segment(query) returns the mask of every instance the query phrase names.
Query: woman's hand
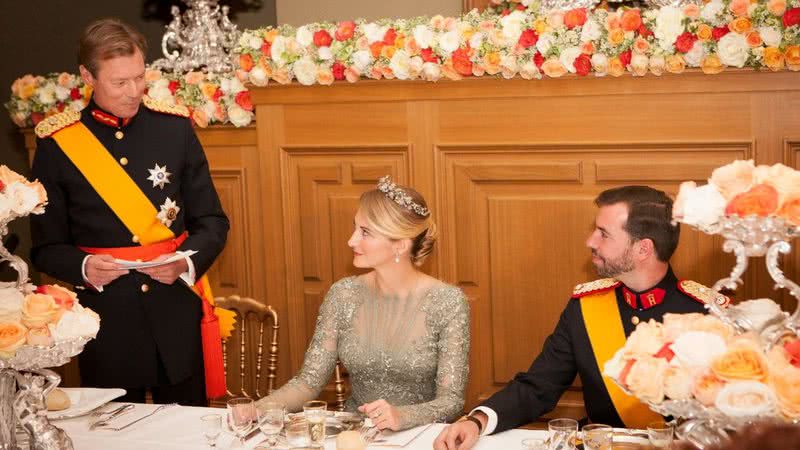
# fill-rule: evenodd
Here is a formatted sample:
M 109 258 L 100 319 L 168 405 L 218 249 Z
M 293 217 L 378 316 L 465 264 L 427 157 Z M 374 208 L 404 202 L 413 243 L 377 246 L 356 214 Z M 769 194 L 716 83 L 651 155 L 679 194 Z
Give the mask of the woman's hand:
M 397 431 L 400 429 L 400 417 L 397 408 L 393 406 L 383 399 L 379 399 L 379 400 L 359 406 L 358 410 L 368 416 L 379 430 L 383 430 L 387 429 Z

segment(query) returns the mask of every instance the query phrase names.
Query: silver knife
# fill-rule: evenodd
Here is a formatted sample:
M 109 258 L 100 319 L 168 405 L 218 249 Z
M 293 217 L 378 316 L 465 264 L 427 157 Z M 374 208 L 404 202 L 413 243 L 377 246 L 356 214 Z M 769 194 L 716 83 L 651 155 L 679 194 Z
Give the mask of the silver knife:
M 133 404 L 127 404 L 106 417 L 96 421 L 90 424 L 89 429 L 92 430 L 105 425 L 112 420 L 134 409 L 135 405 Z
M 246 435 L 244 439 L 246 441 L 248 441 L 253 438 L 257 436 L 261 431 L 259 427 L 255 425 L 254 430 L 253 430 Z

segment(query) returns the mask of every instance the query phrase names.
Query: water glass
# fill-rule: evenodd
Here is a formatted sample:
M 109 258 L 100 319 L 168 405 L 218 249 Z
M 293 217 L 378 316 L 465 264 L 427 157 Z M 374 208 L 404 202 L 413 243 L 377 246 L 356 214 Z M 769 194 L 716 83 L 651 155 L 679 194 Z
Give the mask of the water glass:
M 296 421 L 293 421 L 287 424 L 285 428 L 286 438 L 289 450 L 290 449 L 306 448 L 308 444 L 308 423 L 304 420 L 300 420 Z
M 649 441 L 652 447 L 656 449 L 665 449 L 670 447 L 673 441 L 674 430 L 673 425 L 662 421 L 656 421 L 648 424 L 647 428 Z
M 240 397 L 231 399 L 227 402 L 228 418 L 228 425 L 238 438 L 238 446 L 243 446 L 244 442 L 244 438 L 253 426 L 253 423 L 258 419 L 256 407 L 253 400 L 249 398 Z
M 526 450 L 547 450 L 547 445 L 546 440 L 534 438 L 526 438 L 521 441 L 522 448 Z
M 575 450 L 575 446 L 578 428 L 578 423 L 576 420 L 565 418 L 555 419 L 548 422 L 549 440 L 549 450 Z
M 216 443 L 218 438 L 221 433 L 222 425 L 222 419 L 220 414 L 209 414 L 201 417 L 201 429 L 209 447 L 216 448 Z
M 260 405 L 258 424 L 260 431 L 265 434 L 267 438 L 265 442 L 272 448 L 276 445 L 277 438 L 284 425 L 285 409 L 282 404 L 271 402 L 267 402 Z
M 324 447 L 325 433 L 325 421 L 327 406 L 326 401 L 315 400 L 304 403 L 303 407 L 305 420 L 307 421 L 309 440 L 309 446 L 312 448 L 319 448 Z
M 602 424 L 590 424 L 582 427 L 584 450 L 612 450 L 613 433 L 613 429 L 611 426 Z

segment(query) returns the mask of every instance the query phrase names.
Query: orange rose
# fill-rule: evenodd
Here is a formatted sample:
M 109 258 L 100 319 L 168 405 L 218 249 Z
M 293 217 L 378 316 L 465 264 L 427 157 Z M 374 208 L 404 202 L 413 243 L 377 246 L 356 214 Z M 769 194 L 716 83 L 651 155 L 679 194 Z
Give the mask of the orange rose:
M 748 45 L 752 48 L 760 47 L 764 43 L 760 35 L 757 31 L 751 31 L 746 34 L 746 41 Z
M 28 330 L 26 339 L 28 345 L 48 347 L 53 344 L 53 339 L 49 330 L 48 327 L 41 327 L 37 328 L 32 328 Z
M 567 70 L 561 62 L 556 58 L 551 58 L 544 62 L 541 68 L 546 75 L 550 77 L 557 78 L 562 76 L 567 73 Z
M 778 48 L 774 47 L 768 47 L 764 49 L 763 58 L 764 63 L 770 70 L 775 71 L 779 71 L 783 69 L 784 65 L 784 54 Z
M 759 184 L 749 190 L 734 197 L 728 204 L 725 211 L 726 216 L 735 214 L 741 217 L 752 215 L 761 216 L 767 216 L 776 211 L 778 207 L 778 191 L 773 187 L 766 184 Z
M 795 197 L 795 198 L 786 200 L 781 207 L 777 213 L 777 215 L 784 218 L 796 226 L 800 226 L 800 197 Z
M 326 68 L 320 68 L 317 72 L 317 82 L 321 85 L 331 85 L 334 80 L 334 76 L 331 70 Z
M 783 15 L 786 9 L 786 0 L 769 0 L 767 3 L 767 8 L 770 13 L 774 15 L 779 17 Z
M 50 323 L 55 323 L 60 315 L 61 310 L 56 303 L 52 296 L 44 294 L 37 294 L 33 293 L 26 296 L 23 302 L 22 311 L 22 324 L 32 328 L 45 326 Z
M 684 58 L 680 55 L 670 55 L 666 57 L 666 70 L 671 73 L 678 74 L 682 73 L 685 69 L 686 65 Z
M 411 56 L 415 56 L 420 54 L 421 50 L 422 50 L 416 40 L 412 37 L 407 39 L 405 45 L 405 49 L 407 53 Z
M 634 40 L 633 47 L 634 51 L 638 53 L 643 54 L 647 52 L 649 48 L 649 44 L 647 40 L 640 37 L 639 37 Z
M 500 72 L 500 66 L 499 66 L 501 59 L 500 54 L 496 52 L 491 52 L 484 55 L 483 61 L 483 65 L 485 72 L 491 75 L 494 75 Z
M 700 24 L 698 26 L 696 34 L 699 40 L 706 41 L 710 40 L 713 36 L 713 28 L 706 24 Z
M 397 49 L 396 47 L 392 46 L 383 46 L 381 52 L 380 51 L 381 56 L 382 56 L 388 59 L 391 59 L 395 53 Z
M 714 405 L 718 393 L 725 384 L 725 382 L 712 373 L 706 373 L 694 379 L 695 381 L 692 392 L 696 399 L 702 404 L 706 406 L 710 406 Z
M 203 94 L 206 99 L 212 99 L 215 95 L 218 88 L 217 86 L 211 83 L 205 83 L 205 82 L 200 84 L 200 90 Z
M 360 78 L 361 74 L 359 70 L 355 67 L 353 66 L 349 66 L 345 71 L 345 78 L 348 82 L 353 83 L 357 82 Z
M 563 23 L 568 29 L 572 29 L 578 26 L 582 26 L 586 22 L 587 18 L 587 13 L 585 8 L 578 8 L 567 11 L 564 15 L 563 18 Z
M 726 381 L 747 380 L 764 381 L 767 377 L 769 372 L 766 358 L 764 356 L 756 345 L 742 342 L 738 345 L 730 347 L 727 352 L 715 359 L 711 365 L 711 369 L 715 375 L 721 379 Z
M 540 18 L 536 20 L 535 20 L 533 24 L 533 27 L 540 36 L 544 32 L 548 31 L 549 27 L 547 23 L 544 19 Z
M 273 43 L 278 34 L 279 33 L 277 29 L 272 29 L 264 33 L 263 39 L 269 43 Z
M 628 9 L 624 11 L 620 20 L 620 25 L 624 31 L 634 31 L 640 28 L 642 23 L 641 14 L 639 9 Z
M 241 54 L 239 58 L 239 66 L 240 66 L 242 70 L 244 70 L 248 72 L 254 67 L 254 61 L 251 55 L 247 54 Z
M 703 59 L 701 63 L 701 67 L 702 71 L 706 74 L 717 74 L 722 72 L 725 68 L 716 54 L 712 54 L 707 56 Z
M 787 67 L 792 71 L 800 71 L 800 45 L 793 45 L 787 47 L 785 51 L 785 59 Z
M 621 24 L 620 17 L 616 14 L 609 14 L 606 18 L 606 28 L 610 31 L 615 29 L 620 28 Z
M 737 17 L 749 17 L 749 8 L 751 3 L 750 0 L 732 0 L 729 6 L 730 11 Z
M 590 56 L 594 54 L 596 49 L 592 41 L 589 41 L 582 43 L 580 47 L 582 53 Z
M 615 77 L 618 77 L 624 74 L 626 70 L 619 58 L 615 57 L 616 58 L 609 59 L 607 73 Z
M 609 43 L 616 46 L 620 44 L 624 41 L 625 35 L 625 31 L 620 28 L 616 28 L 610 31 L 609 30 L 608 39 Z
M 25 343 L 27 330 L 23 325 L 15 321 L 0 322 L 0 357 L 5 358 L 11 358 L 16 354 L 16 350 Z
M 748 18 L 744 17 L 740 17 L 735 19 L 729 23 L 729 29 L 734 32 L 741 33 L 739 34 L 744 34 L 751 30 L 752 26 L 751 22 Z

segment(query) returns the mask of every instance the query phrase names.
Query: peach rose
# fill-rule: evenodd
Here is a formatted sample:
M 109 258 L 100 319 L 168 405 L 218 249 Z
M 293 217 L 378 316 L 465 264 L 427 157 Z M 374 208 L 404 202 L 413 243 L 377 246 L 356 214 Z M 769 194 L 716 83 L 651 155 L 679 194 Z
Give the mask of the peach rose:
M 709 41 L 713 36 L 713 28 L 706 24 L 699 24 L 697 30 L 696 35 L 700 41 Z
M 718 393 L 726 383 L 711 372 L 708 372 L 696 377 L 692 390 L 694 397 L 702 404 L 706 406 L 710 406 L 714 405 Z
M 239 66 L 240 66 L 242 70 L 249 72 L 254 66 L 254 61 L 251 55 L 249 54 L 241 54 L 239 57 Z
M 678 366 L 669 366 L 664 373 L 664 388 L 665 396 L 674 400 L 680 400 L 689 399 L 692 395 L 693 380 L 689 371 L 682 367 Z
M 754 183 L 764 183 L 775 187 L 779 194 L 779 200 L 782 204 L 786 197 L 794 197 L 800 194 L 800 172 L 783 164 L 778 163 L 771 166 L 759 165 L 754 172 Z
M 649 50 L 650 46 L 647 40 L 641 37 L 639 37 L 634 40 L 633 46 L 633 50 L 638 53 L 644 54 Z
M 3 322 L 0 322 L 0 357 L 5 358 L 11 358 L 16 354 L 16 350 L 24 344 L 26 340 L 27 329 L 20 323 L 15 321 L 7 321 Z
M 19 182 L 24 184 L 28 182 L 24 177 L 12 170 L 5 165 L 0 165 L 0 180 L 3 184 L 7 185 L 15 182 Z
M 666 70 L 671 73 L 676 74 L 680 74 L 685 70 L 686 64 L 684 58 L 680 55 L 668 55 L 665 60 L 666 64 Z
M 555 10 L 550 13 L 547 18 L 547 23 L 550 27 L 555 28 L 559 28 L 564 26 L 564 20 L 565 12 L 559 10 Z
M 394 79 L 395 75 L 392 69 L 388 66 L 381 66 L 380 68 L 382 76 L 387 79 Z
M 50 323 L 54 323 L 58 320 L 61 310 L 56 303 L 52 296 L 44 294 L 37 294 L 33 293 L 26 296 L 23 302 L 22 311 L 22 321 L 23 325 L 32 328 L 45 326 Z
M 734 197 L 728 204 L 725 211 L 726 216 L 735 214 L 741 217 L 744 217 L 752 215 L 764 217 L 774 213 L 778 208 L 779 194 L 775 188 L 766 184 L 759 184 L 749 190 Z
M 734 335 L 734 331 L 731 327 L 712 315 L 707 315 L 703 314 L 691 323 L 691 331 L 699 331 L 706 332 L 717 335 L 724 340 L 728 340 Z
M 748 32 L 752 29 L 752 23 L 748 18 L 744 17 L 738 17 L 729 23 L 729 29 L 734 32 L 741 33 L 739 34 L 744 34 Z
M 487 74 L 494 75 L 500 72 L 500 65 L 501 57 L 498 52 L 491 52 L 484 55 L 483 60 L 483 68 Z
M 626 378 L 626 382 L 629 390 L 637 397 L 643 400 L 655 403 L 661 403 L 664 398 L 664 375 L 668 364 L 663 358 L 655 358 L 651 356 L 646 356 L 636 360 Z
M 192 111 L 192 119 L 198 126 L 202 128 L 206 128 L 209 124 L 209 118 L 206 112 L 201 108 L 197 108 Z
M 594 43 L 592 41 L 589 41 L 585 42 L 580 45 L 580 49 L 583 54 L 590 55 L 590 56 L 594 54 L 596 50 L 595 47 Z
M 746 34 L 746 41 L 748 45 L 752 48 L 760 47 L 764 43 L 760 35 L 757 31 L 751 31 Z
M 416 40 L 412 37 L 407 39 L 405 43 L 405 49 L 407 53 L 411 56 L 419 55 L 422 50 Z
M 548 31 L 549 27 L 545 19 L 539 18 L 534 21 L 533 26 L 533 27 L 539 35 L 543 34 L 544 32 Z
M 357 82 L 360 78 L 361 74 L 359 70 L 354 66 L 349 66 L 345 71 L 345 78 L 348 82 L 353 83 Z
M 334 80 L 334 76 L 331 70 L 326 68 L 319 68 L 317 72 L 317 82 L 321 85 L 329 85 L 333 84 Z
M 764 49 L 763 58 L 764 63 L 770 70 L 775 71 L 779 71 L 783 69 L 785 60 L 784 55 L 779 48 L 773 47 L 768 47 Z
M 650 321 L 639 323 L 635 329 L 630 335 L 627 340 L 624 349 L 623 357 L 627 359 L 653 355 L 659 351 L 665 343 L 663 328 L 661 324 L 651 319 Z
M 621 61 L 617 56 L 613 58 L 609 59 L 607 73 L 615 77 L 618 77 L 624 74 L 626 70 Z
M 280 68 L 282 69 L 277 69 L 273 72 L 272 79 L 281 84 L 285 85 L 290 84 L 292 79 L 290 74 L 287 68 Z
M 27 345 L 50 347 L 53 343 L 53 339 L 50 332 L 48 327 L 29 328 L 27 335 Z
M 649 58 L 647 56 L 640 53 L 634 53 L 631 60 L 630 67 L 631 71 L 634 76 L 643 76 L 647 73 L 648 69 Z
M 749 8 L 751 3 L 750 0 L 731 0 L 729 7 L 730 11 L 737 17 L 749 17 Z
M 54 285 L 43 285 L 38 287 L 35 291 L 36 293 L 41 294 L 50 295 L 61 309 L 66 310 L 72 310 L 74 306 L 78 301 L 77 294 L 56 284 Z
M 768 355 L 770 374 L 769 381 L 775 392 L 778 406 L 782 414 L 788 418 L 793 419 L 800 418 L 800 368 L 793 366 L 790 362 L 790 356 L 786 350 L 780 346 L 774 346 Z
M 215 95 L 218 88 L 215 84 L 209 83 L 204 82 L 199 85 L 201 91 L 206 99 L 210 100 L 214 98 Z
M 711 370 L 718 378 L 728 381 L 747 380 L 762 381 L 767 379 L 769 371 L 766 359 L 757 345 L 741 341 L 730 347 L 727 352 L 714 360 L 711 365 Z
M 713 171 L 709 181 L 714 184 L 726 199 L 730 200 L 737 195 L 750 189 L 753 184 L 753 174 L 755 170 L 755 166 L 752 160 L 742 161 L 744 160 L 737 160 L 729 164 L 718 168 Z
M 196 85 L 205 79 L 205 74 L 202 72 L 193 71 L 188 73 L 184 75 L 184 81 L 188 84 Z
M 482 32 L 487 34 L 495 29 L 495 24 L 493 21 L 487 20 L 483 20 L 485 21 L 481 21 L 478 25 L 478 29 Z
M 608 40 L 611 45 L 615 46 L 620 44 L 624 41 L 625 37 L 625 31 L 620 28 L 616 28 L 609 31 L 608 36 Z
M 787 5 L 786 0 L 769 0 L 767 3 L 767 8 L 770 13 L 777 17 L 783 16 Z
M 661 55 L 653 55 L 650 57 L 649 64 L 650 72 L 657 76 L 662 75 L 665 70 L 666 63 L 665 58 Z
M 642 24 L 641 13 L 639 9 L 626 9 L 622 14 L 621 19 L 619 19 L 619 25 L 623 30 L 628 31 L 634 31 L 640 28 L 641 24 Z
M 787 67 L 792 71 L 800 71 L 800 45 L 791 45 L 786 48 L 785 53 L 785 59 Z
M 154 82 L 162 78 L 162 74 L 160 70 L 148 69 L 145 73 L 145 80 L 147 84 L 153 83 Z
M 796 226 L 800 226 L 800 196 L 794 198 L 788 199 L 785 201 L 777 213 L 778 216 L 782 217 L 791 223 Z
M 544 62 L 541 68 L 546 75 L 550 77 L 557 78 L 562 76 L 567 73 L 567 70 L 558 58 L 551 58 Z
M 689 3 L 683 7 L 683 13 L 685 16 L 693 19 L 699 17 L 700 11 L 700 7 L 695 3 Z
M 70 74 L 65 72 L 61 72 L 57 78 L 57 82 L 59 86 L 68 88 L 72 86 L 73 80 L 73 75 Z

